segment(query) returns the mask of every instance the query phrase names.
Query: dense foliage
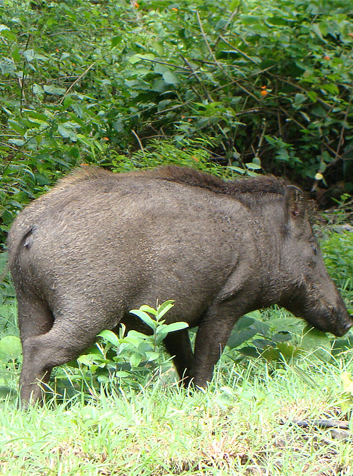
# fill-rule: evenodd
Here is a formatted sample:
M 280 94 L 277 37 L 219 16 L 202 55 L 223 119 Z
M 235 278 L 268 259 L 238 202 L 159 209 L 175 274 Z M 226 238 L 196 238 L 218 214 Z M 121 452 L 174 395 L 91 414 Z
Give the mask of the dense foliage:
M 200 153 L 204 169 L 215 163 L 229 166 L 227 174 L 254 170 L 286 175 L 309 188 L 313 186 L 321 195 L 327 185 L 332 192 L 352 192 L 353 137 L 352 133 L 353 21 L 351 2 L 347 0 L 293 0 L 256 0 L 238 1 L 189 0 L 181 2 L 168 0 L 110 1 L 71 0 L 52 2 L 41 0 L 3 0 L 0 4 L 0 125 L 1 131 L 0 196 L 2 241 L 14 216 L 23 205 L 55 182 L 61 174 L 82 163 L 97 164 L 123 170 L 171 161 L 200 167 Z M 148 161 L 150 152 L 159 160 Z M 164 157 L 165 147 L 169 147 L 169 157 Z

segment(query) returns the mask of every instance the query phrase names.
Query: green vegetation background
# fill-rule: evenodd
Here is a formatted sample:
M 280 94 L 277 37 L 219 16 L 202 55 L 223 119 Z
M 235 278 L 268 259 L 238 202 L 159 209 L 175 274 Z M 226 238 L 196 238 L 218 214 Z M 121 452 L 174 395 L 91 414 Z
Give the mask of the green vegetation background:
M 219 0 L 187 0 L 180 2 L 167 0 L 115 1 L 70 0 L 51 2 L 43 0 L 0 0 L 0 177 L 0 236 L 3 243 L 9 225 L 18 211 L 25 204 L 54 184 L 58 177 L 80 164 L 96 164 L 120 171 L 172 162 L 206 169 L 227 177 L 254 171 L 284 175 L 308 189 L 313 188 L 323 206 L 331 196 L 338 197 L 353 190 L 353 129 L 352 112 L 353 56 L 353 16 L 350 0 L 274 0 Z

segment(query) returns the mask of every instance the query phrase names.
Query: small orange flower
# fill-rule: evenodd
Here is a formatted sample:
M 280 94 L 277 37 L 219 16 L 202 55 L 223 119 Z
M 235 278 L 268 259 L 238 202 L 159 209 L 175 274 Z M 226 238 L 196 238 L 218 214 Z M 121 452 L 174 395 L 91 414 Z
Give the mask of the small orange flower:
M 109 141 L 109 138 L 107 137 L 102 137 L 103 140 Z
M 176 12 L 178 12 L 178 9 L 173 7 L 170 9 Z
M 267 96 L 268 92 L 264 89 L 260 91 L 262 92 L 260 93 L 262 97 L 263 95 L 263 97 Z
M 330 56 L 326 55 L 324 57 L 325 60 L 329 60 L 332 58 Z
M 139 4 L 136 2 L 134 2 L 134 6 L 135 8 L 139 8 Z
M 59 52 L 59 49 L 56 48 L 55 51 L 58 52 Z
M 261 86 L 261 89 L 266 89 L 268 87 L 266 86 Z

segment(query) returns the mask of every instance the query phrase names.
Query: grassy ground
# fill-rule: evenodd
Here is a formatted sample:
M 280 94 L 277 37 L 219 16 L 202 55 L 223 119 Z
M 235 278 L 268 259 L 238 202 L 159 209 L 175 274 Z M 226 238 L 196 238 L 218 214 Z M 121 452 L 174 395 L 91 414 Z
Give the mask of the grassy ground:
M 302 358 L 294 365 L 281 366 L 258 360 L 235 364 L 225 355 L 217 369 L 214 381 L 208 391 L 189 393 L 159 379 L 137 391 L 122 387 L 105 395 L 91 390 L 92 395 L 86 394 L 86 401 L 77 397 L 60 404 L 48 401 L 43 408 L 33 409 L 26 413 L 17 410 L 14 402 L 3 402 L 0 408 L 0 475 L 103 475 L 280 475 L 353 475 L 353 448 L 351 439 L 338 440 L 329 430 L 302 429 L 293 424 L 293 420 L 332 418 L 345 418 L 341 412 L 342 394 L 341 373 L 353 370 L 353 352 L 349 351 L 344 357 L 325 364 L 308 356 Z

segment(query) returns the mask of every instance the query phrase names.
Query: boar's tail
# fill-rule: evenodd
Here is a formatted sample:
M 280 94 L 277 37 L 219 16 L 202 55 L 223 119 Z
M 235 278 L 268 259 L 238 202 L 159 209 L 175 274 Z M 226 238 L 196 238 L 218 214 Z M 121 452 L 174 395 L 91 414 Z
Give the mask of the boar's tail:
M 2 282 L 6 276 L 10 269 L 11 270 L 18 255 L 22 246 L 30 249 L 32 242 L 32 234 L 36 227 L 35 225 L 28 225 L 23 229 L 21 233 L 17 233 L 17 234 L 11 237 L 11 230 L 8 240 L 8 261 L 3 271 L 0 276 L 0 282 Z

